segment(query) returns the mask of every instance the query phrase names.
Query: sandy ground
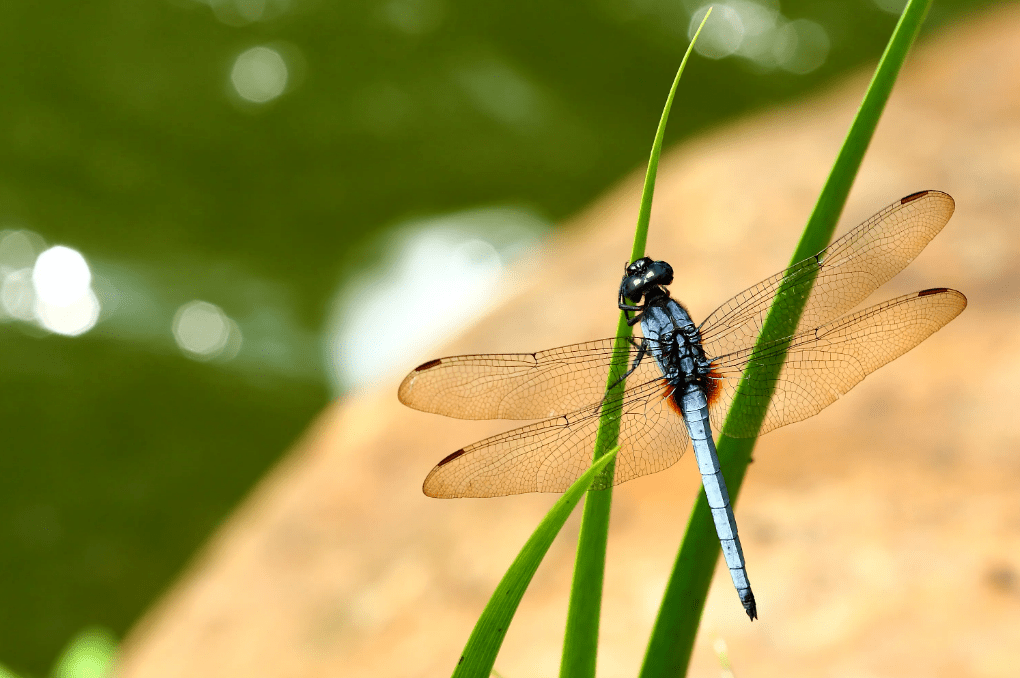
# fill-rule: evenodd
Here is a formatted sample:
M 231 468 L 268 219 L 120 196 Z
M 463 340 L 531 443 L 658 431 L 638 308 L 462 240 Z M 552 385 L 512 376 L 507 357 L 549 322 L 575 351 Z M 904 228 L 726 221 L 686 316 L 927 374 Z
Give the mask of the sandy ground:
M 821 415 L 762 438 L 736 510 L 761 619 L 749 624 L 724 573 L 716 577 L 694 654 L 691 676 L 721 675 L 713 645 L 724 640 L 736 676 L 1020 676 L 1020 336 L 1020 10 L 1014 5 L 933 36 L 909 59 L 846 208 L 840 233 L 901 196 L 929 187 L 947 191 L 957 199 L 956 216 L 920 257 L 875 298 L 941 285 L 963 290 L 971 302 L 964 314 L 912 352 L 876 373 Z M 285 461 L 262 482 L 177 583 L 128 637 L 120 673 L 127 678 L 262 676 L 447 676 L 489 594 L 555 496 L 533 495 L 487 500 L 430 501 L 419 490 L 425 474 L 445 454 L 509 424 L 450 420 L 409 410 L 397 402 L 394 383 L 330 406 Z M 684 265 L 672 289 L 698 319 L 736 292 L 784 267 L 871 74 L 863 73 L 812 99 L 716 130 L 671 152 L 661 168 L 648 253 Z M 441 353 L 527 351 L 606 336 L 616 324 L 613 301 L 638 205 L 641 178 L 635 173 L 582 214 L 518 275 L 518 293 Z M 599 664 L 601 677 L 635 675 L 699 480 L 691 454 L 665 472 L 619 486 L 614 499 Z M 556 675 L 578 522 L 575 514 L 553 546 L 523 602 L 495 667 L 507 678 Z

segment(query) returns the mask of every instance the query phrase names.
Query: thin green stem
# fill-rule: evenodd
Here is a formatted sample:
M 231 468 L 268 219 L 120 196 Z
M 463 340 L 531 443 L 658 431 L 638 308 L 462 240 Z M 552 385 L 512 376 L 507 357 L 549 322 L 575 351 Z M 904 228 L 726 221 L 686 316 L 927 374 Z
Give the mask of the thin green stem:
M 671 87 L 659 123 L 651 151 L 643 188 L 630 261 L 632 262 L 644 256 L 651 211 L 654 188 L 667 122 L 680 79 L 699 36 L 712 12 L 713 8 L 709 7 L 686 51 Z
M 587 494 L 583 511 L 566 625 L 560 674 L 561 678 L 595 678 L 602 594 L 615 464 L 609 464 Z M 627 368 L 628 340 L 633 332 L 625 314 L 620 313 L 612 359 L 607 380 L 606 397 L 594 447 L 593 459 L 598 460 L 608 448 L 617 445 L 620 428 L 620 418 L 610 414 L 619 411 L 625 384 L 622 378 Z M 656 175 L 667 121 L 679 81 L 701 30 L 711 13 L 709 9 L 687 50 L 671 87 L 655 136 L 647 169 L 630 261 L 644 256 Z

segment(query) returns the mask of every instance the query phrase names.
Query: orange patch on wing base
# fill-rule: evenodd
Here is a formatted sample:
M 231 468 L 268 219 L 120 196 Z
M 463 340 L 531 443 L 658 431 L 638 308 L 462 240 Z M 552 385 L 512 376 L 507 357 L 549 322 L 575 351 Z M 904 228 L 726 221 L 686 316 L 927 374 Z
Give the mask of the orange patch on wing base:
M 722 376 L 713 365 L 705 379 L 704 384 L 704 389 L 708 406 L 712 407 L 721 393 L 721 384 Z M 665 387 L 663 396 L 675 413 L 682 417 L 682 408 L 676 397 L 676 387 L 663 380 Z
M 709 373 L 705 379 L 705 386 L 706 396 L 709 407 L 712 407 L 722 391 L 720 387 L 722 377 L 713 364 Z
M 669 406 L 678 416 L 682 417 L 682 409 L 674 396 L 675 394 L 675 387 L 667 382 L 663 379 L 663 383 L 665 384 L 664 397 Z

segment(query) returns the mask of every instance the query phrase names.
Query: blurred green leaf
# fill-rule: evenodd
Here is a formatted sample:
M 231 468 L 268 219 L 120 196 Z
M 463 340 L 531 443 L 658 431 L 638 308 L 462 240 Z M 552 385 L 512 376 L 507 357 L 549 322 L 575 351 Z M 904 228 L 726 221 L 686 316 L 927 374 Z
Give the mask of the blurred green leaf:
M 520 602 L 537 569 L 556 536 L 582 496 L 601 471 L 612 463 L 618 450 L 617 448 L 608 451 L 599 459 L 557 500 L 523 547 L 496 588 L 475 626 L 468 640 L 458 664 L 453 673 L 454 678 L 484 678 L 490 675 L 501 645 Z
M 7 668 L 4 665 L 0 664 L 0 678 L 20 678 L 20 676 Z
M 51 673 L 51 678 L 104 678 L 111 674 L 117 654 L 117 640 L 109 630 L 95 627 L 84 630 L 72 639 L 56 662 Z

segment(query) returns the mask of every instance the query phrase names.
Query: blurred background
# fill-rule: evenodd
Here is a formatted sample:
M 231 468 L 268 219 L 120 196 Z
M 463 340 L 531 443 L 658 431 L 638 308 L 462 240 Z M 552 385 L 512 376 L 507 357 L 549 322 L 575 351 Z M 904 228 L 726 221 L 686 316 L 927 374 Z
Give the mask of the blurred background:
M 105 656 L 239 501 L 331 399 L 402 372 L 504 295 L 503 270 L 555 232 L 556 225 L 645 161 L 667 88 L 703 9 L 701 0 L 595 0 L 579 3 L 400 0 L 330 3 L 319 0 L 107 0 L 99 2 L 1 3 L 0 13 L 0 336 L 0 663 L 19 676 L 61 674 L 66 647 Z M 903 4 L 901 0 L 726 0 L 717 9 L 681 86 L 666 144 L 755 110 L 784 104 L 879 56 Z M 985 0 L 937 0 L 924 28 L 932 32 L 989 3 Z

